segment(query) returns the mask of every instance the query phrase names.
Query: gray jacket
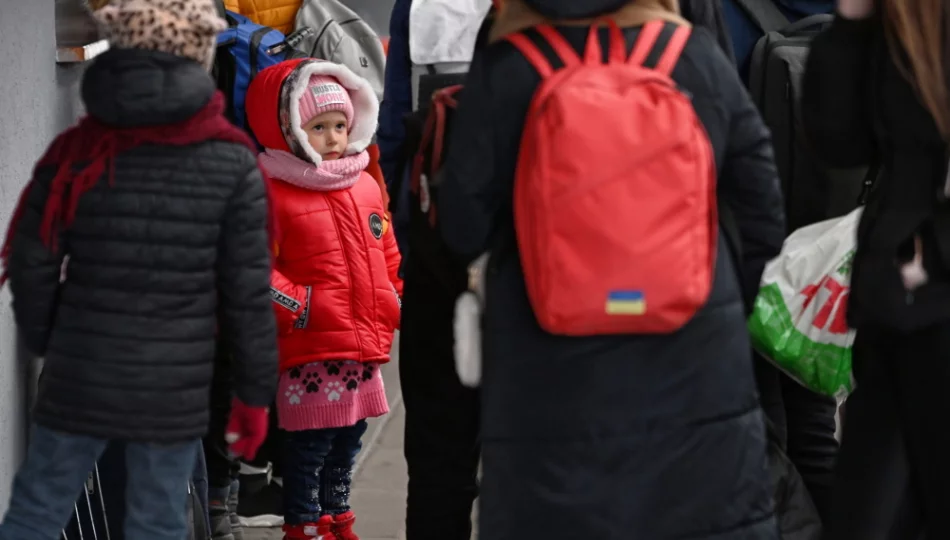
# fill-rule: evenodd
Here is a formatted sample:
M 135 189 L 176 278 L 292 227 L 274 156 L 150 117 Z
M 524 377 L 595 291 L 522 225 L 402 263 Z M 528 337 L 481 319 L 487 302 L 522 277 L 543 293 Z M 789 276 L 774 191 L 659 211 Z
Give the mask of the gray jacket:
M 378 36 L 369 25 L 352 10 L 338 0 L 305 0 L 298 12 L 296 20 L 296 28 L 310 27 L 314 30 L 313 34 L 304 39 L 298 48 L 312 57 L 330 61 L 344 65 L 357 74 L 370 82 L 378 98 L 382 101 L 385 66 L 385 55 L 382 44 Z

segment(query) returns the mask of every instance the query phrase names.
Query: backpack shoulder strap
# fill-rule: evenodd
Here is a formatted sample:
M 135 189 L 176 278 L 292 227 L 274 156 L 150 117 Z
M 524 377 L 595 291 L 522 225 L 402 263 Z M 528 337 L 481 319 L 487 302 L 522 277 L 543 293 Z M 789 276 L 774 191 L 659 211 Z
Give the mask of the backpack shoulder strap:
M 789 20 L 779 8 L 775 5 L 774 0 L 735 0 L 742 10 L 751 18 L 754 23 L 762 32 L 766 33 L 780 30 L 786 27 L 790 24 Z
M 691 33 L 691 28 L 687 26 L 681 25 L 676 28 L 671 37 L 655 68 L 655 70 L 667 76 L 671 75 L 673 69 L 678 61 Z
M 660 34 L 663 28 L 663 22 L 658 20 L 654 20 L 643 25 L 638 35 L 632 51 L 628 59 L 628 63 L 632 65 L 642 66 L 653 49 Z
M 678 25 L 673 32 L 662 53 L 654 69 L 666 76 L 670 75 L 685 47 L 691 33 L 691 27 L 683 25 Z M 645 24 L 641 29 L 627 63 L 634 65 L 643 65 L 649 55 L 654 48 L 658 39 L 666 24 L 663 20 L 654 20 Z
M 538 48 L 528 37 L 523 34 L 518 33 L 506 37 L 506 40 L 518 49 L 521 53 L 537 71 L 543 79 L 550 77 L 554 71 L 550 63 L 544 55 Z
M 550 77 L 555 71 L 546 57 L 534 43 L 524 33 L 515 33 L 504 38 L 515 46 L 540 74 L 543 79 Z M 578 54 L 562 35 L 549 25 L 543 24 L 535 28 L 560 58 L 566 67 L 574 66 L 580 64 L 581 60 Z

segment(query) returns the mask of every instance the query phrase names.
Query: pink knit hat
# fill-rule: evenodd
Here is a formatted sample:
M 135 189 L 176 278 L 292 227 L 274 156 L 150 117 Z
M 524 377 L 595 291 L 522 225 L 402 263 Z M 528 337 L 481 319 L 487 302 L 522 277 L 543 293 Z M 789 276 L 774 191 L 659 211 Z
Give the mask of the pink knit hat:
M 307 89 L 300 98 L 299 109 L 301 120 L 301 126 L 305 125 L 321 114 L 333 111 L 340 111 L 346 116 L 348 129 L 352 128 L 354 113 L 354 108 L 348 91 L 332 76 L 315 74 L 310 77 Z

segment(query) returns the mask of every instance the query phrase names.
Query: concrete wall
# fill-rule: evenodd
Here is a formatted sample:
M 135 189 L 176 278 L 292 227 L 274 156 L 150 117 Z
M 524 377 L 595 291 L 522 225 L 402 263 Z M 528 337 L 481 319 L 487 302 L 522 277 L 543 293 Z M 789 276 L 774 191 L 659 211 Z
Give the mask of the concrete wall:
M 55 29 L 54 2 L 47 0 L 0 0 L 0 234 L 5 234 L 11 212 L 23 187 L 29 178 L 33 164 L 56 134 L 73 122 L 81 111 L 78 90 L 81 66 L 58 67 L 55 62 Z M 22 457 L 26 440 L 27 410 L 30 382 L 31 360 L 20 352 L 11 313 L 9 292 L 6 288 L 0 294 L 0 513 L 6 510 L 13 475 Z

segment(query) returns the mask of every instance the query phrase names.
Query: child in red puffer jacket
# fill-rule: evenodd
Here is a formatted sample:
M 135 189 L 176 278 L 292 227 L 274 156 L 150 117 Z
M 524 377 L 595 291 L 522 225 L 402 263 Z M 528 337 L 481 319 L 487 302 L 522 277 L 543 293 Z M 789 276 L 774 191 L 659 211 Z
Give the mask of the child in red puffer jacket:
M 278 320 L 281 374 L 277 402 L 280 426 L 287 431 L 284 470 L 285 539 L 358 540 L 352 529 L 354 516 L 348 504 L 353 465 L 367 427 L 366 420 L 389 412 L 379 365 L 388 361 L 394 333 L 399 324 L 401 281 L 397 276 L 399 254 L 378 183 L 364 171 L 368 163 L 367 149 L 376 129 L 378 101 L 369 83 L 340 64 L 307 59 L 288 61 L 261 71 L 252 83 L 247 94 L 247 113 L 252 130 L 265 149 L 259 161 L 269 180 L 275 220 L 275 257 L 271 290 Z

